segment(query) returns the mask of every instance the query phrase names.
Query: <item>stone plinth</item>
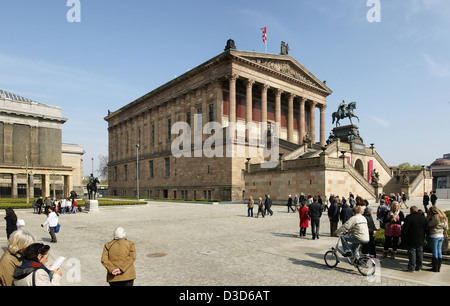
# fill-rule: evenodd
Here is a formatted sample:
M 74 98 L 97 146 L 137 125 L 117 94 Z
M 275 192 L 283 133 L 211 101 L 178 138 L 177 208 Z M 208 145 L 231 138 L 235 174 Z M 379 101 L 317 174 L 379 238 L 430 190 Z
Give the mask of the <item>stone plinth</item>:
M 85 211 L 89 213 L 94 212 L 99 212 L 99 209 L 98 200 L 86 200 L 85 203 Z
M 330 143 L 338 138 L 343 142 L 362 145 L 364 140 L 360 137 L 359 130 L 358 126 L 354 125 L 348 125 L 346 126 L 336 127 L 332 130 L 332 134 L 330 135 L 329 142 Z

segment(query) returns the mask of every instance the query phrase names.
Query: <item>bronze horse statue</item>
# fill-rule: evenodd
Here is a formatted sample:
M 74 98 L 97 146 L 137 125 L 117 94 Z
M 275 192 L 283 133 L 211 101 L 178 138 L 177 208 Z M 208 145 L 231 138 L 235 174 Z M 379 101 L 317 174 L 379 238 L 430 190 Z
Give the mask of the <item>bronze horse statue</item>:
M 87 188 L 89 199 L 91 199 L 95 200 L 95 196 L 98 190 L 97 187 L 97 183 L 100 183 L 99 179 L 95 177 L 94 179 L 93 175 L 92 173 L 89 179 L 89 183 L 87 184 Z
M 344 100 L 339 106 L 339 107 L 338 111 L 333 113 L 332 115 L 333 121 L 333 125 L 336 121 L 336 128 L 339 124 L 340 127 L 339 121 L 345 118 L 349 118 L 352 125 L 353 125 L 352 120 L 353 117 L 358 119 L 359 123 L 360 122 L 359 118 L 354 114 L 354 109 L 356 109 L 356 102 L 352 102 L 347 105 L 346 104 Z

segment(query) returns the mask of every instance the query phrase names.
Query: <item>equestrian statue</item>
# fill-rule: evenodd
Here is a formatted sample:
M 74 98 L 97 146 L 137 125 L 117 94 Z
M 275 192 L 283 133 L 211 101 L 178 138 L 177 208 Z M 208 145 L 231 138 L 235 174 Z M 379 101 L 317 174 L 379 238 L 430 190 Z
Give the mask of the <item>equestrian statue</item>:
M 89 199 L 95 200 L 96 195 L 97 191 L 97 183 L 101 183 L 100 182 L 98 178 L 93 176 L 93 174 L 91 174 L 89 178 L 89 181 L 87 185 L 87 189 L 89 197 Z
M 332 115 L 333 121 L 333 125 L 336 121 L 336 127 L 340 126 L 339 121 L 345 118 L 350 118 L 350 122 L 353 126 L 352 117 L 357 118 L 359 122 L 360 122 L 359 118 L 354 114 L 354 109 L 356 109 L 356 102 L 352 102 L 347 105 L 345 101 L 342 101 L 339 106 L 338 111 L 333 113 Z

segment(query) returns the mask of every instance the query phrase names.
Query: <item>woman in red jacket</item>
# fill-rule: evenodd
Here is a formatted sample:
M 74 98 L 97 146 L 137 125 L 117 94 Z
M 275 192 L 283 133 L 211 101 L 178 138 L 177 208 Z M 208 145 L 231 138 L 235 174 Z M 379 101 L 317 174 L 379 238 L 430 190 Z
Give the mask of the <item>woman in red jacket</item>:
M 309 211 L 308 207 L 306 205 L 306 201 L 302 201 L 301 204 L 301 206 L 299 210 L 299 214 L 300 222 L 299 227 L 300 225 L 300 230 L 299 237 L 306 236 L 306 230 L 309 226 L 309 219 L 310 221 Z

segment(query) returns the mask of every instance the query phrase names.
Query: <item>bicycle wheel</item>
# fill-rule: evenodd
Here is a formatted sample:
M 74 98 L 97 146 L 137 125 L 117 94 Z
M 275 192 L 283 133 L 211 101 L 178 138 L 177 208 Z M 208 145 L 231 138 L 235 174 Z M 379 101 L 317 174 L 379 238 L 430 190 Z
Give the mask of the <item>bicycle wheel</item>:
M 356 264 L 356 266 L 358 270 L 362 275 L 366 276 L 370 276 L 374 274 L 376 269 L 376 264 L 374 260 L 370 257 L 368 256 L 364 256 L 360 258 L 359 258 Z
M 332 268 L 336 267 L 339 262 L 337 255 L 335 251 L 329 250 L 331 251 L 327 251 L 324 256 L 324 260 L 327 266 L 331 268 Z

